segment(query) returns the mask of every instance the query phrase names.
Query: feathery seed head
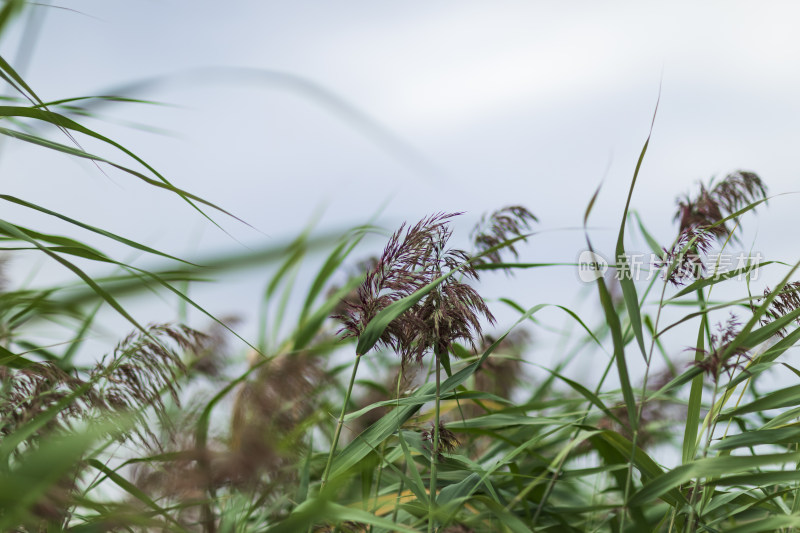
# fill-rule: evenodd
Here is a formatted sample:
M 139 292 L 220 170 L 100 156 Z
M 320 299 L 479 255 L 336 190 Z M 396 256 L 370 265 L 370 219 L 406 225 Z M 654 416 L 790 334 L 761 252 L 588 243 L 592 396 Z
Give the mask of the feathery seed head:
M 700 368 L 713 379 L 714 383 L 718 383 L 721 374 L 726 371 L 731 378 L 734 370 L 742 367 L 742 359 L 751 360 L 750 354 L 743 348 L 737 348 L 727 359 L 721 358 L 728 346 L 738 334 L 741 324 L 732 312 L 726 322 L 717 324 L 717 334 L 712 334 L 709 350 L 699 350 L 707 356 L 702 360 L 691 363 Z M 695 347 L 690 349 L 697 350 Z
M 458 270 L 462 280 L 478 280 L 478 274 L 470 263 L 470 256 L 462 250 L 446 248 L 451 234 L 449 221 L 460 213 L 445 214 L 441 213 L 426 218 L 409 228 L 403 225 L 393 234 L 380 257 L 359 288 L 356 300 L 346 303 L 345 313 L 334 317 L 342 321 L 344 337 L 359 337 L 370 321 L 381 311 L 393 303 L 414 293 L 451 271 Z M 447 350 L 455 341 L 462 340 L 474 345 L 475 338 L 481 336 L 481 315 L 492 323 L 494 318 L 480 295 L 468 284 L 451 275 L 408 310 L 389 324 L 377 342 L 400 354 L 404 363 L 413 360 L 419 363 L 429 350 Z
M 438 446 L 435 452 L 438 460 L 443 461 L 443 453 L 452 453 L 460 444 L 455 434 L 446 427 L 443 421 L 439 421 L 439 439 Z M 428 450 L 433 452 L 433 446 L 435 425 L 432 422 L 430 430 L 423 430 L 421 434 L 422 440 L 426 442 L 426 446 Z
M 539 221 L 528 209 L 522 206 L 508 206 L 491 213 L 487 218 L 485 214 L 472 230 L 472 239 L 478 256 L 473 263 L 478 264 L 492 263 L 497 264 L 502 263 L 501 249 L 492 249 L 511 239 L 522 236 L 530 229 L 531 223 Z M 513 243 L 505 247 L 514 257 L 518 257 L 518 252 Z M 510 269 L 505 269 L 507 273 L 511 273 Z
M 710 251 L 713 237 L 713 233 L 708 231 L 705 227 L 691 226 L 682 230 L 676 242 L 670 249 L 664 248 L 664 253 L 662 259 L 656 263 L 656 267 L 664 270 L 664 277 L 675 286 L 680 286 L 690 281 L 701 278 L 706 269 L 702 259 Z M 674 264 L 673 270 L 669 270 Z
M 770 305 L 760 322 L 764 326 L 786 315 L 787 314 L 800 308 L 800 282 L 791 282 L 786 284 Z M 784 337 L 787 328 L 783 327 L 778 332 L 779 336 Z M 765 299 L 771 292 L 768 287 L 764 291 Z M 800 325 L 800 316 L 794 321 Z M 755 312 L 755 307 L 751 304 L 751 309 Z
M 767 188 L 758 175 L 752 172 L 744 171 L 737 171 L 728 175 L 721 181 L 712 187 L 713 181 L 709 184 L 709 190 L 701 183 L 699 195 L 694 199 L 687 195 L 678 200 L 678 209 L 674 219 L 680 221 L 680 232 L 693 227 L 699 227 L 704 228 L 719 239 L 724 239 L 731 235 L 730 229 L 724 224 L 720 222 L 749 204 L 767 198 Z

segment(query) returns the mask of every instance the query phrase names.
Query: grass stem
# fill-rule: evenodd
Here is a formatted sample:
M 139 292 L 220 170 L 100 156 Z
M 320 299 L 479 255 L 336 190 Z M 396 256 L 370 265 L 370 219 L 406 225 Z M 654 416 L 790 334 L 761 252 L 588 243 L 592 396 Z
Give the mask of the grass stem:
M 335 451 L 339 441 L 345 417 L 349 403 L 357 372 L 361 356 L 361 354 L 356 354 L 356 357 L 349 383 L 344 400 L 331 446 L 325 468 L 321 483 L 321 491 L 325 487 L 328 481 Z
M 437 467 L 440 433 L 439 429 L 440 419 L 440 398 L 441 376 L 440 352 L 438 348 L 435 350 L 436 380 L 435 406 L 434 413 L 434 423 L 432 444 L 431 457 L 431 472 L 430 479 L 428 533 L 434 532 L 434 514 L 436 503 L 437 479 Z

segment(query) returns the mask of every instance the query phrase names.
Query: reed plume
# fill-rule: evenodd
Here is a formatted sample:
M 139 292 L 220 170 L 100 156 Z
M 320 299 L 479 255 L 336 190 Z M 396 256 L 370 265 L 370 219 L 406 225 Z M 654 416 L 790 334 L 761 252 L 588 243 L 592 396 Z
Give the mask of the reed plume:
M 538 222 L 538 218 L 526 208 L 518 205 L 504 207 L 488 215 L 484 215 L 472 230 L 472 238 L 476 252 L 473 264 L 477 266 L 485 263 L 499 264 L 503 263 L 501 252 L 507 250 L 517 259 L 518 252 L 513 242 L 508 242 L 518 238 L 525 241 L 524 236 L 530 229 L 532 222 Z M 509 268 L 504 268 L 507 274 L 513 271 Z
M 767 188 L 759 176 L 752 172 L 740 170 L 727 175 L 724 179 L 715 184 L 711 181 L 708 188 L 701 183 L 697 196 L 693 198 L 688 195 L 678 199 L 678 209 L 675 215 L 675 220 L 679 220 L 679 228 L 681 232 L 691 228 L 702 228 L 711 233 L 716 237 L 723 240 L 731 236 L 731 229 L 722 221 L 748 205 L 757 201 L 767 199 Z
M 345 302 L 345 313 L 333 317 L 341 320 L 343 337 L 359 337 L 369 322 L 381 311 L 393 303 L 412 294 L 450 271 L 458 270 L 462 280 L 478 280 L 478 274 L 470 263 L 470 256 L 462 250 L 445 248 L 452 233 L 448 222 L 459 213 L 431 215 L 408 229 L 403 225 L 393 234 L 383 252 L 359 288 L 356 300 Z M 390 323 L 379 338 L 379 343 L 390 348 L 401 356 L 404 363 L 411 361 L 420 363 L 427 352 L 436 348 L 446 350 L 459 339 L 475 346 L 475 339 L 481 337 L 481 316 L 493 323 L 494 318 L 483 300 L 474 288 L 455 276 L 450 276 L 409 310 Z

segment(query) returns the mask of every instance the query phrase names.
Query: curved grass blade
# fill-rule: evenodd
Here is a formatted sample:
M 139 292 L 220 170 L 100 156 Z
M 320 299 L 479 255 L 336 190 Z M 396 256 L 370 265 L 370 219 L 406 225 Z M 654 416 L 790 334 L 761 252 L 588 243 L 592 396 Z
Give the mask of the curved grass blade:
M 682 451 L 682 462 L 687 463 L 695 457 L 697 447 L 698 433 L 698 427 L 700 423 L 700 412 L 702 407 L 703 379 L 703 374 L 699 373 L 692 380 L 684 430 L 684 437 Z M 695 346 L 695 362 L 703 360 L 705 337 L 708 331 L 708 324 L 707 315 L 702 315 Z M 698 306 L 701 310 L 705 309 L 706 305 L 704 294 L 702 290 L 697 291 Z
M 352 507 L 348 507 L 321 499 L 310 499 L 297 506 L 289 517 L 282 522 L 267 529 L 265 533 L 296 533 L 305 530 L 313 525 L 326 522 L 339 523 L 348 521 L 385 528 L 391 531 L 396 531 L 404 533 L 417 533 L 418 530 L 385 518 L 378 517 L 366 511 Z
M 760 318 L 765 314 L 769 307 L 775 299 L 787 285 L 793 274 L 800 266 L 800 262 L 797 262 L 790 270 L 780 283 L 776 286 L 772 292 L 765 297 L 761 305 L 755 309 L 752 316 L 732 341 L 727 344 L 720 357 L 723 362 L 728 360 L 740 347 L 751 347 L 767 338 L 764 334 L 774 328 L 782 320 L 777 320 L 764 327 L 753 331 L 753 327 L 757 324 Z M 781 319 L 785 319 L 789 316 L 788 314 Z M 799 309 L 789 314 L 800 311 Z
M 307 294 L 300 316 L 299 323 L 302 324 L 306 321 L 312 305 L 323 289 L 325 284 L 363 238 L 370 227 L 366 226 L 361 228 L 356 228 L 353 235 L 345 236 L 328 257 L 318 272 Z
M 596 280 L 601 302 L 606 319 L 608 325 L 611 333 L 615 360 L 624 401 L 626 406 L 627 414 L 633 430 L 637 429 L 638 423 L 637 409 L 633 390 L 631 384 L 626 362 L 624 348 L 625 344 L 622 334 L 621 324 L 609 292 L 602 276 Z
M 757 533 L 777 531 L 783 528 L 795 528 L 800 527 L 800 515 L 786 515 L 782 516 L 773 516 L 755 521 L 747 524 L 726 530 L 726 533 Z
M 246 224 L 244 221 L 222 208 L 189 192 L 174 186 L 170 183 L 153 179 L 139 172 L 104 158 L 90 154 L 81 149 L 71 147 L 33 135 L 5 128 L 0 128 L 0 134 L 78 157 L 107 164 L 133 176 L 153 186 L 172 192 L 183 198 L 191 204 L 191 201 L 201 203 Z M 217 225 L 213 220 L 209 219 L 213 223 Z M 207 218 L 209 217 L 200 211 Z M 194 208 L 198 208 L 192 204 Z
M 31 238 L 24 232 L 19 229 L 15 226 L 0 219 L 0 231 L 25 241 L 29 242 L 49 256 L 70 270 L 83 280 L 93 291 L 140 331 L 147 335 L 147 331 L 109 294 L 102 288 L 89 276 L 74 264 L 66 260 L 56 253 L 43 246 L 35 239 Z
M 24 368 L 32 364 L 32 362 L 19 354 L 15 354 L 3 346 L 0 346 L 0 366 L 6 366 L 19 369 Z
M 304 321 L 294 336 L 294 349 L 298 350 L 305 348 L 319 330 L 321 326 L 341 300 L 349 294 L 355 288 L 362 283 L 364 276 L 349 280 L 342 288 L 338 290 Z
M 656 104 L 648 136 L 645 142 L 636 165 L 622 217 L 615 250 L 617 267 L 623 273 L 619 277 L 625 303 L 633 332 L 645 361 L 647 360 L 647 351 L 645 347 L 642 324 L 638 299 L 635 286 L 633 281 L 624 246 L 624 234 L 633 191 L 651 138 L 660 100 L 660 87 L 659 94 Z
M 795 385 L 771 392 L 749 403 L 719 414 L 719 418 L 723 420 L 749 413 L 767 411 L 765 410 L 787 407 L 791 407 L 800 405 L 800 385 Z M 753 434 L 751 430 L 748 434 Z
M 153 501 L 147 494 L 120 475 L 96 459 L 88 459 L 87 463 L 102 473 L 115 484 L 123 490 L 152 509 L 158 514 L 162 516 L 169 522 L 176 526 L 183 531 L 187 531 L 184 527 L 171 516 L 168 512 Z
M 762 267 L 775 263 L 775 261 L 767 261 L 762 263 L 749 265 L 732 271 L 721 273 L 714 277 L 696 280 L 682 289 L 670 298 L 672 300 L 706 287 L 715 285 L 728 280 L 732 278 L 746 275 Z
M 100 252 L 78 241 L 64 237 L 44 234 L 0 221 L 0 232 L 16 237 L 22 235 L 24 240 L 33 244 L 39 249 L 69 268 L 94 289 L 102 298 L 140 330 L 146 333 L 144 329 L 133 320 L 114 298 L 76 266 L 60 257 L 58 253 L 68 254 L 87 259 L 116 265 L 126 270 L 137 273 L 141 277 L 148 278 L 165 288 L 224 328 L 250 347 L 258 352 L 259 350 L 227 325 L 195 302 L 184 293 L 174 287 L 158 275 L 145 270 L 125 264 L 109 258 Z M 52 247 L 45 247 L 38 243 L 37 239 L 64 245 Z M 10 232 L 9 228 L 15 230 Z
M 738 456 L 726 455 L 697 460 L 679 466 L 649 481 L 638 491 L 632 495 L 629 501 L 630 505 L 643 505 L 657 498 L 661 498 L 670 491 L 693 479 L 703 477 L 716 477 L 734 473 L 744 472 L 764 466 L 779 464 L 793 464 L 800 460 L 800 452 L 777 454 L 766 454 L 755 456 Z
M 730 450 L 742 447 L 749 447 L 764 444 L 793 444 L 800 441 L 800 426 L 796 425 L 773 429 L 752 430 L 741 434 L 726 437 L 722 440 L 712 445 L 712 449 L 721 451 Z M 735 416 L 731 412 L 730 416 Z M 797 476 L 797 472 L 793 473 Z
M 117 235 L 97 227 L 92 226 L 24 200 L 8 195 L 0 194 L 0 199 L 38 211 L 60 219 L 87 230 L 101 235 L 136 249 L 195 267 L 200 266 L 168 254 L 164 253 L 132 240 Z

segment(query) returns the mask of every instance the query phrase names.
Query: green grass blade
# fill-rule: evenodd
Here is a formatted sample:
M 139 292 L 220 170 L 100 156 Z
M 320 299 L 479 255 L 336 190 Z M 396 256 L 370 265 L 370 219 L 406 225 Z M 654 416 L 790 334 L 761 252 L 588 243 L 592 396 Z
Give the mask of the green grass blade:
M 114 471 L 102 463 L 95 459 L 88 459 L 87 463 L 102 473 L 115 484 L 126 492 L 152 509 L 181 530 L 186 532 L 186 529 L 178 522 L 164 509 L 157 504 L 143 491 Z
M 629 421 L 633 430 L 638 424 L 636 403 L 628 372 L 624 349 L 624 343 L 620 321 L 603 277 L 600 277 L 596 280 L 601 302 L 608 326 L 611 332 L 614 351 L 614 357 Z
M 146 334 L 147 332 L 117 301 L 94 281 L 94 280 L 75 265 L 43 246 L 36 240 L 29 237 L 22 231 L 16 227 L 4 221 L 0 220 L 0 231 L 31 243 L 46 254 L 70 270 L 83 280 L 98 296 L 104 300 L 121 315 L 139 330 Z
M 87 230 L 101 235 L 131 247 L 148 253 L 193 266 L 199 266 L 179 258 L 159 251 L 147 246 L 96 227 L 84 223 L 24 200 L 8 195 L 0 194 L 0 199 L 39 211 L 60 219 Z
M 622 274 L 619 279 L 623 294 L 623 297 L 634 334 L 644 359 L 647 360 L 647 353 L 644 342 L 644 338 L 638 298 L 632 276 L 627 275 L 630 271 L 624 245 L 624 234 L 631 200 L 643 161 L 649 145 L 658 108 L 658 101 L 657 101 L 652 120 L 649 133 L 639 156 L 629 190 L 619 230 L 615 249 L 616 259 L 619 263 L 617 267 Z
M 793 464 L 800 460 L 800 452 L 778 454 L 764 454 L 756 456 L 738 456 L 726 455 L 697 460 L 677 467 L 645 483 L 641 489 L 630 497 L 630 505 L 644 505 L 657 498 L 663 497 L 668 491 L 673 490 L 685 483 L 697 478 L 719 477 L 728 474 L 746 472 L 765 466 L 779 464 Z
M 682 451 L 682 462 L 687 463 L 693 459 L 696 453 L 696 449 L 698 436 L 698 429 L 700 422 L 700 413 L 702 406 L 702 397 L 704 373 L 698 372 L 692 379 L 684 432 Z M 703 315 L 698 332 L 695 347 L 695 362 L 702 360 L 706 333 L 708 326 L 706 316 Z M 697 294 L 699 307 L 705 308 L 705 299 L 702 290 L 698 290 Z
M 457 272 L 457 270 L 452 270 L 412 294 L 394 302 L 378 313 L 369 323 L 359 338 L 356 349 L 356 353 L 362 355 L 374 347 L 389 324 L 413 306 L 428 293 L 434 289 L 451 276 Z

